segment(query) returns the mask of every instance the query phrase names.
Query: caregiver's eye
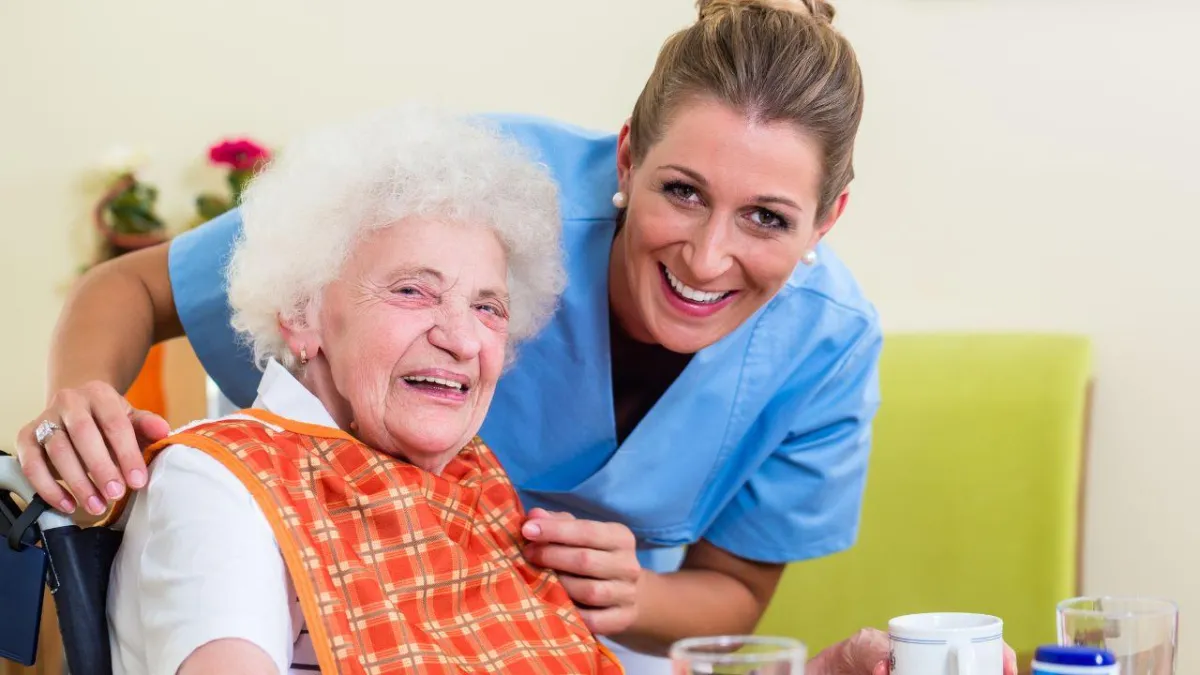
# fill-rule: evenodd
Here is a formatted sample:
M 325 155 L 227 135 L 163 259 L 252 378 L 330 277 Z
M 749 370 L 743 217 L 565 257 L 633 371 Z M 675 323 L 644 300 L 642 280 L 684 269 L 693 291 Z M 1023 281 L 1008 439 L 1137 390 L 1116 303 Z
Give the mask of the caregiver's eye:
M 688 204 L 697 204 L 701 201 L 697 190 L 692 186 L 682 181 L 676 180 L 672 180 L 665 183 L 662 188 L 662 192 L 674 200 Z
M 790 229 L 790 223 L 781 215 L 771 210 L 759 207 L 753 210 L 750 214 L 750 219 L 757 224 L 768 229 L 781 230 L 785 230 Z

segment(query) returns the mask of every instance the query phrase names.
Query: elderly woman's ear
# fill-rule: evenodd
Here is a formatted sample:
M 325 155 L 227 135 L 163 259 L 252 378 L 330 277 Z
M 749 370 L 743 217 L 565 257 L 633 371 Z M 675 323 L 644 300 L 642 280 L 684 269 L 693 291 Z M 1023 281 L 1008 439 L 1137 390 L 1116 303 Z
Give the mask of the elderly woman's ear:
M 305 325 L 300 325 L 293 320 L 287 319 L 281 316 L 278 320 L 279 331 L 293 358 L 293 363 L 302 366 L 317 355 L 321 347 L 318 322 L 315 316 L 309 316 Z M 315 312 L 306 312 L 311 315 L 315 315 Z

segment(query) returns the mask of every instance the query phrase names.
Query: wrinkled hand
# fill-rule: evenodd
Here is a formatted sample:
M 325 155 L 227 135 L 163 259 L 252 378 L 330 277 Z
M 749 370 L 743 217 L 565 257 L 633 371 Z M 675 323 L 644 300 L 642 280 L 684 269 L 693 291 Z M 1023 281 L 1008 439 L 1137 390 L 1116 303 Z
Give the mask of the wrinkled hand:
M 827 648 L 812 659 L 806 668 L 806 673 L 813 675 L 887 675 L 888 662 L 890 655 L 890 642 L 887 634 L 871 629 L 863 629 L 848 639 Z
M 171 433 L 169 424 L 159 416 L 146 411 L 136 410 L 110 385 L 100 382 L 91 382 L 81 387 L 57 391 L 46 410 L 20 429 L 16 440 L 17 456 L 26 477 L 44 500 L 53 507 L 65 513 L 72 513 L 79 503 L 90 513 L 97 516 L 105 511 L 107 501 L 114 501 L 123 496 L 128 486 L 137 489 L 145 486 L 148 474 L 141 449 Z M 49 420 L 64 428 L 50 435 L 44 450 L 36 441 L 35 429 L 44 420 Z M 60 476 L 70 489 L 70 494 L 55 480 Z
M 592 632 L 599 635 L 614 635 L 627 630 L 637 618 L 638 583 L 643 573 L 636 556 L 635 537 L 627 527 L 621 524 L 576 519 L 571 514 L 552 512 L 537 508 L 530 511 L 521 532 L 530 542 L 525 549 L 526 558 L 535 564 L 557 571 L 571 599 L 579 606 L 585 623 Z
M 874 629 L 864 629 L 845 641 L 832 646 L 818 654 L 808 665 L 805 672 L 811 675 L 888 675 L 888 664 L 890 657 L 890 642 L 887 634 Z M 1016 653 L 1006 645 L 1004 659 L 1004 675 L 1017 675 L 1018 671 Z

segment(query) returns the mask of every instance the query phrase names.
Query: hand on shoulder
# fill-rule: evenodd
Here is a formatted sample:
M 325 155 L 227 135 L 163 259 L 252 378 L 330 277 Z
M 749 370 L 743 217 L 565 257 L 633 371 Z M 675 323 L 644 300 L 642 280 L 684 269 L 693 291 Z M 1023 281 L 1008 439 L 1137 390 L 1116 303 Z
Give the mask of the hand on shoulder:
M 167 436 L 171 428 L 163 418 L 153 413 L 135 409 L 109 384 L 94 380 L 81 386 L 57 391 L 45 410 L 19 431 L 16 441 L 17 455 L 26 477 L 46 502 L 63 513 L 72 513 L 80 503 L 92 516 L 103 513 L 108 504 L 121 498 L 128 488 L 139 489 L 146 484 L 147 474 L 142 452 L 145 447 Z M 39 443 L 39 426 L 44 443 Z M 60 477 L 70 492 L 57 481 Z

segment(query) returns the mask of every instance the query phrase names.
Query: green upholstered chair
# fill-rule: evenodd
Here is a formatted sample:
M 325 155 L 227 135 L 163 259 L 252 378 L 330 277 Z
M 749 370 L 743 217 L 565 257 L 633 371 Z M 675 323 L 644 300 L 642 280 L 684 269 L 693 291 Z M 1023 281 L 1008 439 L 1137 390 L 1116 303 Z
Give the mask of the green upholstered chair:
M 859 540 L 851 550 L 827 558 L 790 565 L 757 632 L 797 637 L 807 643 L 812 654 L 863 627 L 885 628 L 890 617 L 916 612 L 963 611 L 990 613 L 1005 619 L 1005 637 L 1024 663 L 1036 645 L 1055 642 L 1055 603 L 1078 592 L 1081 492 L 1091 377 L 1090 342 L 1075 336 L 998 334 L 902 334 L 886 336 L 881 364 L 882 403 L 876 423 Z

